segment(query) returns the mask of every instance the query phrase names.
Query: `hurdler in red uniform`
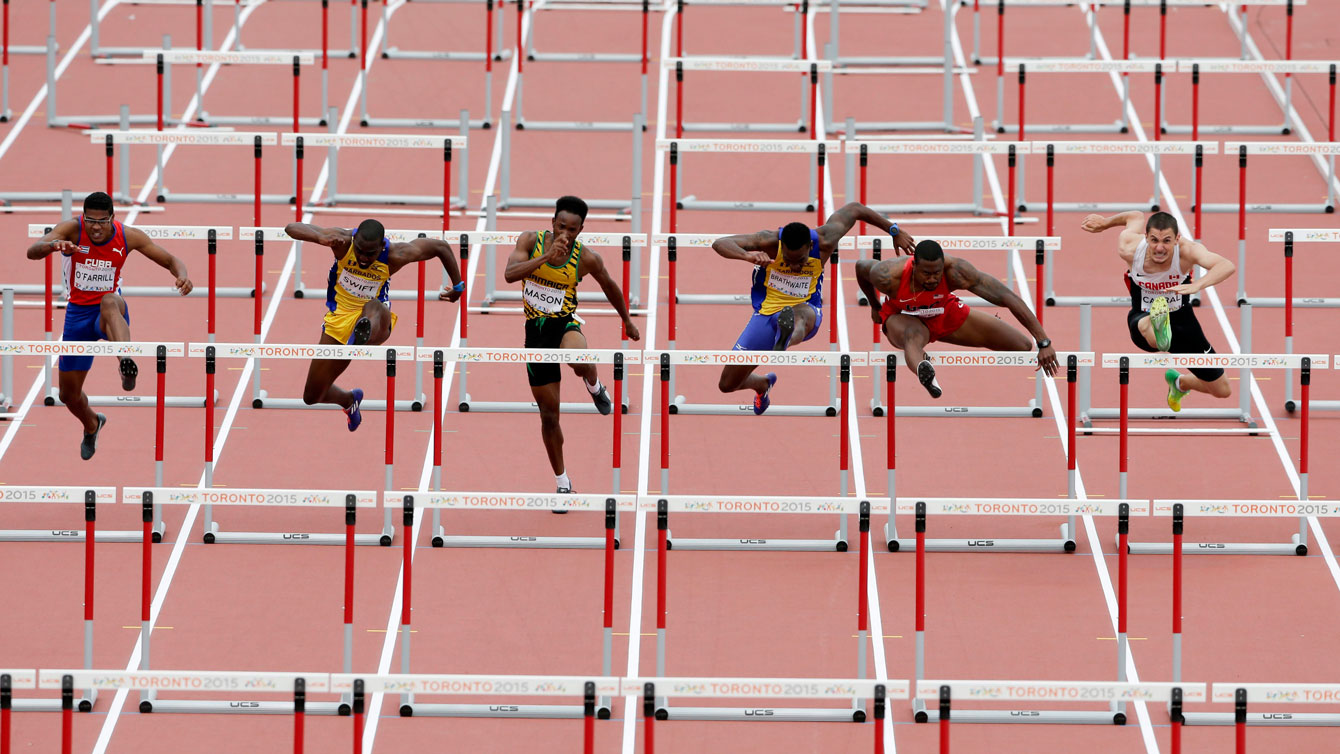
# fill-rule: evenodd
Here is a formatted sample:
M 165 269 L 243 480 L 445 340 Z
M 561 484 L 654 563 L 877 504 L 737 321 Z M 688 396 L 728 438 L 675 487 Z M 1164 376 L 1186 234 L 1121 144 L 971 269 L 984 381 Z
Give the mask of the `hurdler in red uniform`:
M 111 198 L 104 192 L 96 192 L 85 198 L 83 215 L 60 223 L 27 250 L 27 258 L 38 260 L 58 251 L 62 256 L 63 280 L 67 301 L 62 341 L 130 340 L 128 307 L 121 293 L 121 272 L 130 251 L 138 251 L 172 273 L 177 290 L 184 296 L 193 290 L 185 266 L 179 259 L 157 245 L 144 232 L 115 221 Z M 82 423 L 84 432 L 80 447 L 81 458 L 88 460 L 95 453 L 98 434 L 107 417 L 91 410 L 82 388 L 94 358 L 90 356 L 62 356 L 59 360 L 59 398 Z M 123 390 L 133 390 L 138 373 L 138 366 L 130 358 L 121 358 L 119 363 Z
M 869 301 L 878 302 L 880 293 L 890 297 L 879 307 L 871 306 L 874 321 L 883 325 L 884 332 L 893 345 L 904 350 L 907 364 L 934 399 L 943 395 L 934 368 L 923 351 L 928 343 L 937 341 L 998 351 L 1029 351 L 1034 346 L 1029 338 L 997 317 L 971 309 L 953 294 L 953 290 L 966 289 L 997 306 L 1006 307 L 1037 341 L 1039 365 L 1050 377 L 1057 367 L 1056 354 L 1043 328 L 1025 302 L 997 279 L 976 269 L 965 260 L 946 256 L 938 242 L 927 240 L 917 244 L 912 258 L 907 260 L 859 261 L 856 270 L 857 281 Z

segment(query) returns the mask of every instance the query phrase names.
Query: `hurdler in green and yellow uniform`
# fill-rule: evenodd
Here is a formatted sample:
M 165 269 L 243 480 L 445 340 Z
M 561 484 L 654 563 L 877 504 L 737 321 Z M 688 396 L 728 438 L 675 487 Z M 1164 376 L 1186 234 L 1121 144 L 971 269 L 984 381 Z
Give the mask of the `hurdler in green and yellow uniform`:
M 587 342 L 577 315 L 577 284 L 587 276 L 596 278 L 611 305 L 621 317 L 628 337 L 633 340 L 641 338 L 638 329 L 628 314 L 623 292 L 607 272 L 601 257 L 577 240 L 587 214 L 587 204 L 577 197 L 563 196 L 557 202 L 551 230 L 523 232 L 507 262 L 503 277 L 510 283 L 522 282 L 526 348 L 549 349 L 557 348 L 586 349 Z M 541 419 L 541 433 L 560 493 L 572 493 L 572 485 L 566 473 L 562 450 L 563 438 L 559 423 L 561 370 L 556 363 L 527 363 L 527 376 Z M 600 414 L 609 414 L 614 408 L 593 364 L 569 364 L 580 377 Z

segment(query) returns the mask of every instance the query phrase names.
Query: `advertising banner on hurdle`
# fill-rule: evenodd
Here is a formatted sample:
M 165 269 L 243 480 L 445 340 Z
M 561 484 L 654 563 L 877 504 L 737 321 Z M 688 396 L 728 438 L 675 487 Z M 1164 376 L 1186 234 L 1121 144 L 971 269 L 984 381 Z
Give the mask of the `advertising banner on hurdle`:
M 978 719 L 984 712 L 994 718 L 997 711 L 968 708 L 952 709 L 955 703 L 976 703 L 988 700 L 995 701 L 1087 703 L 1107 703 L 1112 709 L 1130 703 L 1142 704 L 1156 702 L 1169 703 L 1173 709 L 1170 734 L 1174 751 L 1180 751 L 1180 712 L 1183 702 L 1207 702 L 1206 683 L 1134 682 L 955 680 L 917 680 L 915 702 L 919 708 L 934 708 L 934 712 L 918 712 L 917 722 L 939 721 L 940 752 L 948 752 L 951 720 L 962 722 L 1004 722 L 996 719 L 984 720 Z M 1083 722 L 1082 715 L 1098 714 L 1101 723 L 1125 724 L 1125 714 L 1107 715 L 1076 710 L 1047 710 L 1017 709 L 1000 711 L 1013 715 L 1012 722 L 1041 722 L 1044 715 L 1048 717 L 1047 722 Z M 1060 717 L 1061 712 L 1070 712 L 1075 719 Z
M 1234 703 L 1234 713 L 1185 713 L 1187 725 L 1235 725 L 1238 730 L 1238 751 L 1246 752 L 1244 727 L 1248 725 L 1290 727 L 1322 726 L 1329 727 L 1340 725 L 1340 714 L 1332 712 L 1250 712 L 1248 708 L 1250 704 L 1317 704 L 1340 705 L 1340 683 L 1266 683 L 1214 682 L 1212 686 L 1212 703 Z
M 276 701 L 265 698 L 273 694 L 295 695 L 295 690 L 310 692 L 331 692 L 330 674 L 314 672 L 204 671 L 180 670 L 107 670 L 41 669 L 37 686 L 42 689 L 79 690 L 133 690 L 141 692 L 141 713 L 160 712 L 270 714 L 291 714 L 298 711 L 294 701 Z M 186 692 L 231 695 L 234 699 L 186 700 L 166 700 L 157 698 L 158 692 Z M 308 702 L 302 711 L 320 713 L 315 704 Z

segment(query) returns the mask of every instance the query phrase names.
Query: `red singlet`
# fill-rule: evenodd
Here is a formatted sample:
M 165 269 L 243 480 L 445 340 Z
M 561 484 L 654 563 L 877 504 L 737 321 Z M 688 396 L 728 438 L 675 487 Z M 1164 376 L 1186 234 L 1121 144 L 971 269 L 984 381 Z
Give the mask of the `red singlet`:
M 903 314 L 921 319 L 930 332 L 930 340 L 934 342 L 956 331 L 967 319 L 970 308 L 951 292 L 947 284 L 947 276 L 942 276 L 936 288 L 931 291 L 913 292 L 911 288 L 913 274 L 914 258 L 908 258 L 905 264 L 896 294 L 886 299 L 881 310 L 881 316 L 885 319 L 894 314 Z
M 105 293 L 119 292 L 122 268 L 126 260 L 127 244 L 123 224 L 113 221 L 113 231 L 108 241 L 101 245 L 93 245 L 88 237 L 81 215 L 78 250 L 62 258 L 63 276 L 70 303 L 78 305 L 99 305 Z

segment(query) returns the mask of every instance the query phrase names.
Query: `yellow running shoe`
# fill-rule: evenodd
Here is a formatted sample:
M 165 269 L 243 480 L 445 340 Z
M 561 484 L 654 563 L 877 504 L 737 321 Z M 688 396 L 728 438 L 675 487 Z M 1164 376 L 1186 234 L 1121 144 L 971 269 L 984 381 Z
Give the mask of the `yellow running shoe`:
M 1179 372 L 1174 369 L 1169 369 L 1165 371 L 1165 379 L 1169 387 L 1167 397 L 1167 404 L 1173 412 L 1180 412 L 1182 398 L 1186 396 L 1189 392 L 1181 389 L 1178 386 Z
M 1152 301 L 1149 311 L 1150 324 L 1155 335 L 1156 347 L 1161 352 L 1168 352 L 1171 344 L 1170 310 L 1166 297 L 1159 296 Z

